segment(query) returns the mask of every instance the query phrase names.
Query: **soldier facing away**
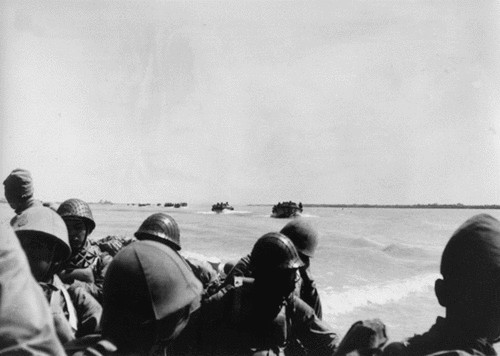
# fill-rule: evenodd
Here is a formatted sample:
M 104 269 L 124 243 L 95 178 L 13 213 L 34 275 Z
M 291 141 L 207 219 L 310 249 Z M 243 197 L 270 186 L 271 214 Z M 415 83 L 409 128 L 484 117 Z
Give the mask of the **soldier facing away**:
M 383 355 L 390 356 L 425 355 L 435 354 L 451 356 L 458 355 L 497 355 L 492 345 L 500 336 L 500 222 L 488 214 L 480 214 L 471 218 L 461 225 L 448 242 L 442 255 L 440 272 L 443 277 L 435 281 L 435 293 L 440 304 L 446 308 L 446 317 L 438 317 L 435 323 L 430 330 L 422 335 L 417 335 L 405 341 L 389 344 L 385 349 Z

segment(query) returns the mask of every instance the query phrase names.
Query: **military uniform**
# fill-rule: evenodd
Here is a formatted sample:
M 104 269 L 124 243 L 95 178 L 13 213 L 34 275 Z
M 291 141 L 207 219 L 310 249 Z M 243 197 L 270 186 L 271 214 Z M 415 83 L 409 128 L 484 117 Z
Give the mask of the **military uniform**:
M 496 355 L 494 348 L 485 338 L 474 338 L 468 333 L 464 333 L 461 326 L 450 325 L 445 318 L 438 317 L 435 323 L 430 330 L 422 335 L 417 335 L 403 342 L 390 343 L 384 350 L 383 356 L 410 356 L 435 355 L 447 356 L 462 355 Z
M 109 264 L 112 260 L 112 256 L 107 253 L 102 251 L 96 244 L 89 240 L 87 240 L 82 248 L 68 261 L 59 275 L 62 281 L 68 284 L 74 284 L 83 288 L 94 297 L 97 301 L 102 302 L 102 292 L 104 277 L 106 271 Z
M 93 297 L 82 288 L 77 286 L 71 286 L 68 291 L 56 274 L 53 279 L 52 283 L 40 283 L 41 286 L 49 303 L 58 337 L 63 344 L 74 339 L 74 338 L 98 332 L 100 319 L 102 315 L 102 307 Z
M 71 341 L 64 346 L 67 355 L 72 356 L 118 356 L 117 348 L 112 342 L 101 337 L 101 335 L 90 335 L 85 337 Z
M 296 296 L 300 297 L 304 302 L 312 308 L 319 319 L 322 319 L 322 307 L 319 295 L 314 281 L 310 276 L 309 269 L 306 269 L 307 272 L 302 272 L 297 284 L 295 291 Z M 240 259 L 229 273 L 223 282 L 222 287 L 230 285 L 234 283 L 236 277 L 252 277 L 251 264 L 251 257 L 250 254 Z
M 257 303 L 253 294 L 252 285 L 243 284 L 243 286 L 225 289 L 213 296 L 202 306 L 200 318 L 202 326 L 199 342 L 198 355 L 240 355 L 261 353 L 262 354 L 289 355 L 296 354 L 298 345 L 300 345 L 300 354 L 321 355 L 331 355 L 335 349 L 337 335 L 330 330 L 329 326 L 317 318 L 313 310 L 305 302 L 293 295 L 283 301 L 272 318 L 267 318 L 262 315 L 261 311 L 262 306 Z
M 56 335 L 53 323 L 50 317 L 50 311 L 41 289 L 31 275 L 29 266 L 18 240 L 10 228 L 2 225 L 0 235 L 0 354 L 37 355 L 64 355 L 64 351 Z
M 85 226 L 85 239 L 82 246 L 79 246 L 78 250 L 73 250 L 70 260 L 63 266 L 63 270 L 58 275 L 64 283 L 71 284 L 75 282 L 93 296 L 98 302 L 102 302 L 102 292 L 104 276 L 107 268 L 112 259 L 111 255 L 100 250 L 96 242 L 89 241 L 88 237 L 95 228 L 96 225 L 89 205 L 80 199 L 72 198 L 63 202 L 59 207 L 57 212 L 63 219 L 68 227 L 69 222 L 76 220 L 82 222 Z

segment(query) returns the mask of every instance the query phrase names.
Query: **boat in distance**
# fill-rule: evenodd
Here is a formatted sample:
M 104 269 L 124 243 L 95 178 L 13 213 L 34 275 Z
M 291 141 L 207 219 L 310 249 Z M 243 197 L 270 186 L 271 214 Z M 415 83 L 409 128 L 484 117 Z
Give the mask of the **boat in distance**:
M 273 206 L 272 211 L 271 217 L 278 218 L 288 218 L 293 217 L 300 216 L 303 211 L 303 207 L 301 202 L 300 201 L 298 205 L 294 202 L 290 201 L 286 202 L 280 202 L 277 204 Z
M 224 202 L 219 202 L 217 203 L 212 205 L 212 209 L 211 209 L 213 212 L 220 213 L 226 210 L 234 210 L 234 206 L 233 208 L 228 202 L 222 203 Z

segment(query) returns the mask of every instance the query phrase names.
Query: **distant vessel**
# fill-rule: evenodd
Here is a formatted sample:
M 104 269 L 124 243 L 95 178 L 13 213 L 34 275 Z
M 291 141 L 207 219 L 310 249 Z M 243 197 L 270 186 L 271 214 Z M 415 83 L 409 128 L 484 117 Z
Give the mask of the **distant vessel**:
M 273 206 L 272 211 L 271 217 L 280 218 L 287 218 L 291 217 L 300 216 L 303 211 L 302 203 L 300 201 L 298 205 L 294 202 L 290 201 L 287 202 L 280 202 L 277 204 Z
M 213 205 L 212 206 L 212 211 L 219 213 L 223 212 L 225 210 L 234 210 L 234 208 L 226 202 L 227 203 L 219 202 Z
M 174 208 L 180 208 L 181 206 L 181 204 L 179 203 L 175 203 L 174 206 Z

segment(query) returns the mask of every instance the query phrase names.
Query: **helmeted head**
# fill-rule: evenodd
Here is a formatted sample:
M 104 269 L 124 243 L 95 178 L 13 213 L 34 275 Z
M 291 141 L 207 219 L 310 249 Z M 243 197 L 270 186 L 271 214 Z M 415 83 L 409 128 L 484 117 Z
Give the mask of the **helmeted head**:
M 22 212 L 14 221 L 13 228 L 16 233 L 27 256 L 34 277 L 39 281 L 43 281 L 57 271 L 57 267 L 70 258 L 71 254 L 71 250 L 68 239 L 68 234 L 66 226 L 61 217 L 54 210 L 41 206 L 30 208 Z
M 125 247 L 115 256 L 106 273 L 103 290 L 103 305 L 102 328 L 103 336 L 110 339 L 123 351 L 137 350 L 148 351 L 153 345 L 166 344 L 180 333 L 187 323 L 190 313 L 199 307 L 202 287 L 185 262 L 173 249 L 155 241 L 138 241 Z
M 87 238 L 92 232 L 96 225 L 90 208 L 88 204 L 82 200 L 74 198 L 64 201 L 57 210 L 57 212 L 62 218 L 66 224 L 68 231 L 70 243 L 75 254 L 84 245 Z
M 134 235 L 139 240 L 154 240 L 168 245 L 176 250 L 181 250 L 180 239 L 180 231 L 177 223 L 170 215 L 163 213 L 155 213 L 146 218 Z
M 17 168 L 12 171 L 7 178 L 3 181 L 4 186 L 4 190 L 5 196 L 9 204 L 13 209 L 17 210 L 21 206 L 25 204 L 25 202 L 32 198 L 34 193 L 33 182 L 30 172 L 28 170 Z
M 281 233 L 275 232 L 270 232 L 258 239 L 253 248 L 251 254 L 251 266 L 256 282 L 261 283 L 267 286 L 272 286 L 272 293 L 284 296 L 288 295 L 294 290 L 297 276 L 297 269 L 305 265 L 300 258 L 294 245 L 290 239 Z
M 319 234 L 315 228 L 311 223 L 306 220 L 302 218 L 297 218 L 292 220 L 284 226 L 280 232 L 284 235 L 288 237 L 294 244 L 301 258 L 308 264 L 308 260 L 314 256 L 318 243 L 318 238 Z
M 441 305 L 447 307 L 447 316 L 457 318 L 471 326 L 474 336 L 487 337 L 492 340 L 500 336 L 500 222 L 488 214 L 479 214 L 469 219 L 457 229 L 448 242 L 444 250 L 441 261 L 441 273 L 444 278 L 436 281 L 436 294 Z

